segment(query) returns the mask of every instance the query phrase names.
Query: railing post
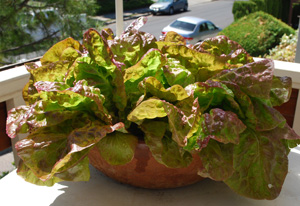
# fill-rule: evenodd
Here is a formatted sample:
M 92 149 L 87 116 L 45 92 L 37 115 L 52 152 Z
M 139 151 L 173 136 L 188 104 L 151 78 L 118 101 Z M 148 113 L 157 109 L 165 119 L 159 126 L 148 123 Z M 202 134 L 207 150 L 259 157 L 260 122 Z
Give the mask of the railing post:
M 119 36 L 122 34 L 123 30 L 123 0 L 115 0 L 115 5 L 116 21 L 116 35 Z

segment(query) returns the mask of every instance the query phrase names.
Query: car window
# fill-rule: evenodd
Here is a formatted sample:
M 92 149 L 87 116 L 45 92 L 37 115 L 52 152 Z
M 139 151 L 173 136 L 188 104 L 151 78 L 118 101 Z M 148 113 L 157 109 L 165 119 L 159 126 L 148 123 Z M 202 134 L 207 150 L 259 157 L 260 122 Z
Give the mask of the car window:
M 216 29 L 215 25 L 211 24 L 213 23 L 207 22 L 207 26 L 208 30 L 215 30 Z
M 202 23 L 199 28 L 200 33 L 201 32 L 209 30 L 208 29 L 208 28 L 206 23 Z
M 174 28 L 185 30 L 189 31 L 193 31 L 196 25 L 191 23 L 179 21 L 177 20 L 170 25 L 170 26 Z

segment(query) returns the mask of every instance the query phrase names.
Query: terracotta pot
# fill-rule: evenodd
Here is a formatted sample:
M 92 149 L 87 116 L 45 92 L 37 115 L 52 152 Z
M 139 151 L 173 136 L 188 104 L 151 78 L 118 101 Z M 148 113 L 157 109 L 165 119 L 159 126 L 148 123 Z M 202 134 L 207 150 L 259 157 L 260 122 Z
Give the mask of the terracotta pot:
M 101 156 L 97 148 L 95 147 L 90 151 L 89 156 L 90 162 L 94 167 L 102 172 L 109 177 L 123 183 L 143 188 L 159 189 L 168 188 L 174 188 L 189 185 L 198 182 L 204 178 L 196 174 L 198 170 L 202 165 L 199 156 L 195 154 L 192 163 L 188 167 L 184 168 L 169 168 L 157 162 L 153 157 L 147 145 L 143 142 L 139 142 L 137 146 L 133 160 L 125 165 L 113 166 L 107 163 Z

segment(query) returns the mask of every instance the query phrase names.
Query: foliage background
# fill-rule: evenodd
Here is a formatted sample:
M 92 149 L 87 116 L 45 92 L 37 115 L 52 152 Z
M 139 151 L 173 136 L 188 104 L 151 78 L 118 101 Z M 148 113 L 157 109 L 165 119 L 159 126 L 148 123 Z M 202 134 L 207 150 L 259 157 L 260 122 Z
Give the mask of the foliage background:
M 299 31 L 297 30 L 296 34 L 292 34 L 288 35 L 284 34 L 280 40 L 280 44 L 273 48 L 269 51 L 269 55 L 264 55 L 264 58 L 269 58 L 271 59 L 284 61 L 293 62 L 295 61 L 296 50 L 297 46 L 298 34 Z
M 279 44 L 281 37 L 285 34 L 289 35 L 291 34 L 295 34 L 295 30 L 286 24 L 269 14 L 260 11 L 258 12 L 252 13 L 237 20 L 223 30 L 218 34 L 225 35 L 232 40 L 237 42 L 252 56 L 260 56 L 265 54 L 274 47 Z
M 150 6 L 153 2 L 152 0 L 123 0 L 123 4 L 124 10 L 130 10 L 138 8 L 146 7 Z M 99 6 L 97 10 L 97 14 L 100 15 L 108 13 L 116 11 L 115 10 L 115 0 L 109 0 L 111 1 L 105 0 L 97 0 L 97 5 Z
M 97 23 L 90 20 L 86 21 L 81 21 L 82 14 L 91 15 L 95 14 L 98 7 L 95 0 L 41 0 L 37 1 L 31 0 L 1 0 L 0 15 L 0 66 L 6 64 L 12 63 L 8 57 L 40 50 L 46 50 L 56 42 L 69 36 L 79 39 L 82 35 L 84 30 L 91 27 L 98 27 Z M 41 29 L 44 35 L 38 40 L 32 38 L 28 31 L 34 32 L 37 28 Z M 54 25 L 59 29 L 55 30 L 51 30 L 50 25 Z
M 250 0 L 248 1 L 236 1 L 234 2 L 232 12 L 234 16 L 235 21 L 236 20 L 251 13 L 253 13 L 257 11 L 263 11 L 277 18 L 282 20 L 283 22 L 288 23 L 289 18 L 289 14 L 290 4 L 291 0 Z M 294 26 L 293 26 L 295 29 L 298 25 L 298 19 L 297 15 L 299 15 L 299 11 L 298 7 L 300 6 L 300 3 L 294 3 L 293 6 L 293 15 L 292 22 Z

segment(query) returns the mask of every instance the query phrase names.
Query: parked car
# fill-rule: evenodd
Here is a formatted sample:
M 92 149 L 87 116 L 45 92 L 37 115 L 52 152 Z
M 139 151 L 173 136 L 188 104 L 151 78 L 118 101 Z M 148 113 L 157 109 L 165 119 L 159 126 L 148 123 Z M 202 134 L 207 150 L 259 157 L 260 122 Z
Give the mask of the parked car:
M 187 0 L 158 0 L 157 2 L 149 6 L 151 12 L 155 15 L 158 13 L 167 13 L 171 15 L 176 11 L 183 10 L 183 11 L 187 11 L 188 7 L 188 3 Z
M 222 29 L 218 27 L 214 24 L 211 21 L 196 17 L 188 16 L 184 17 L 181 17 L 174 21 L 170 24 L 168 26 L 164 27 L 162 31 L 162 35 L 163 35 L 170 31 L 174 31 L 182 36 L 186 39 L 187 44 L 194 44 L 207 38 L 213 37 L 217 35 Z

